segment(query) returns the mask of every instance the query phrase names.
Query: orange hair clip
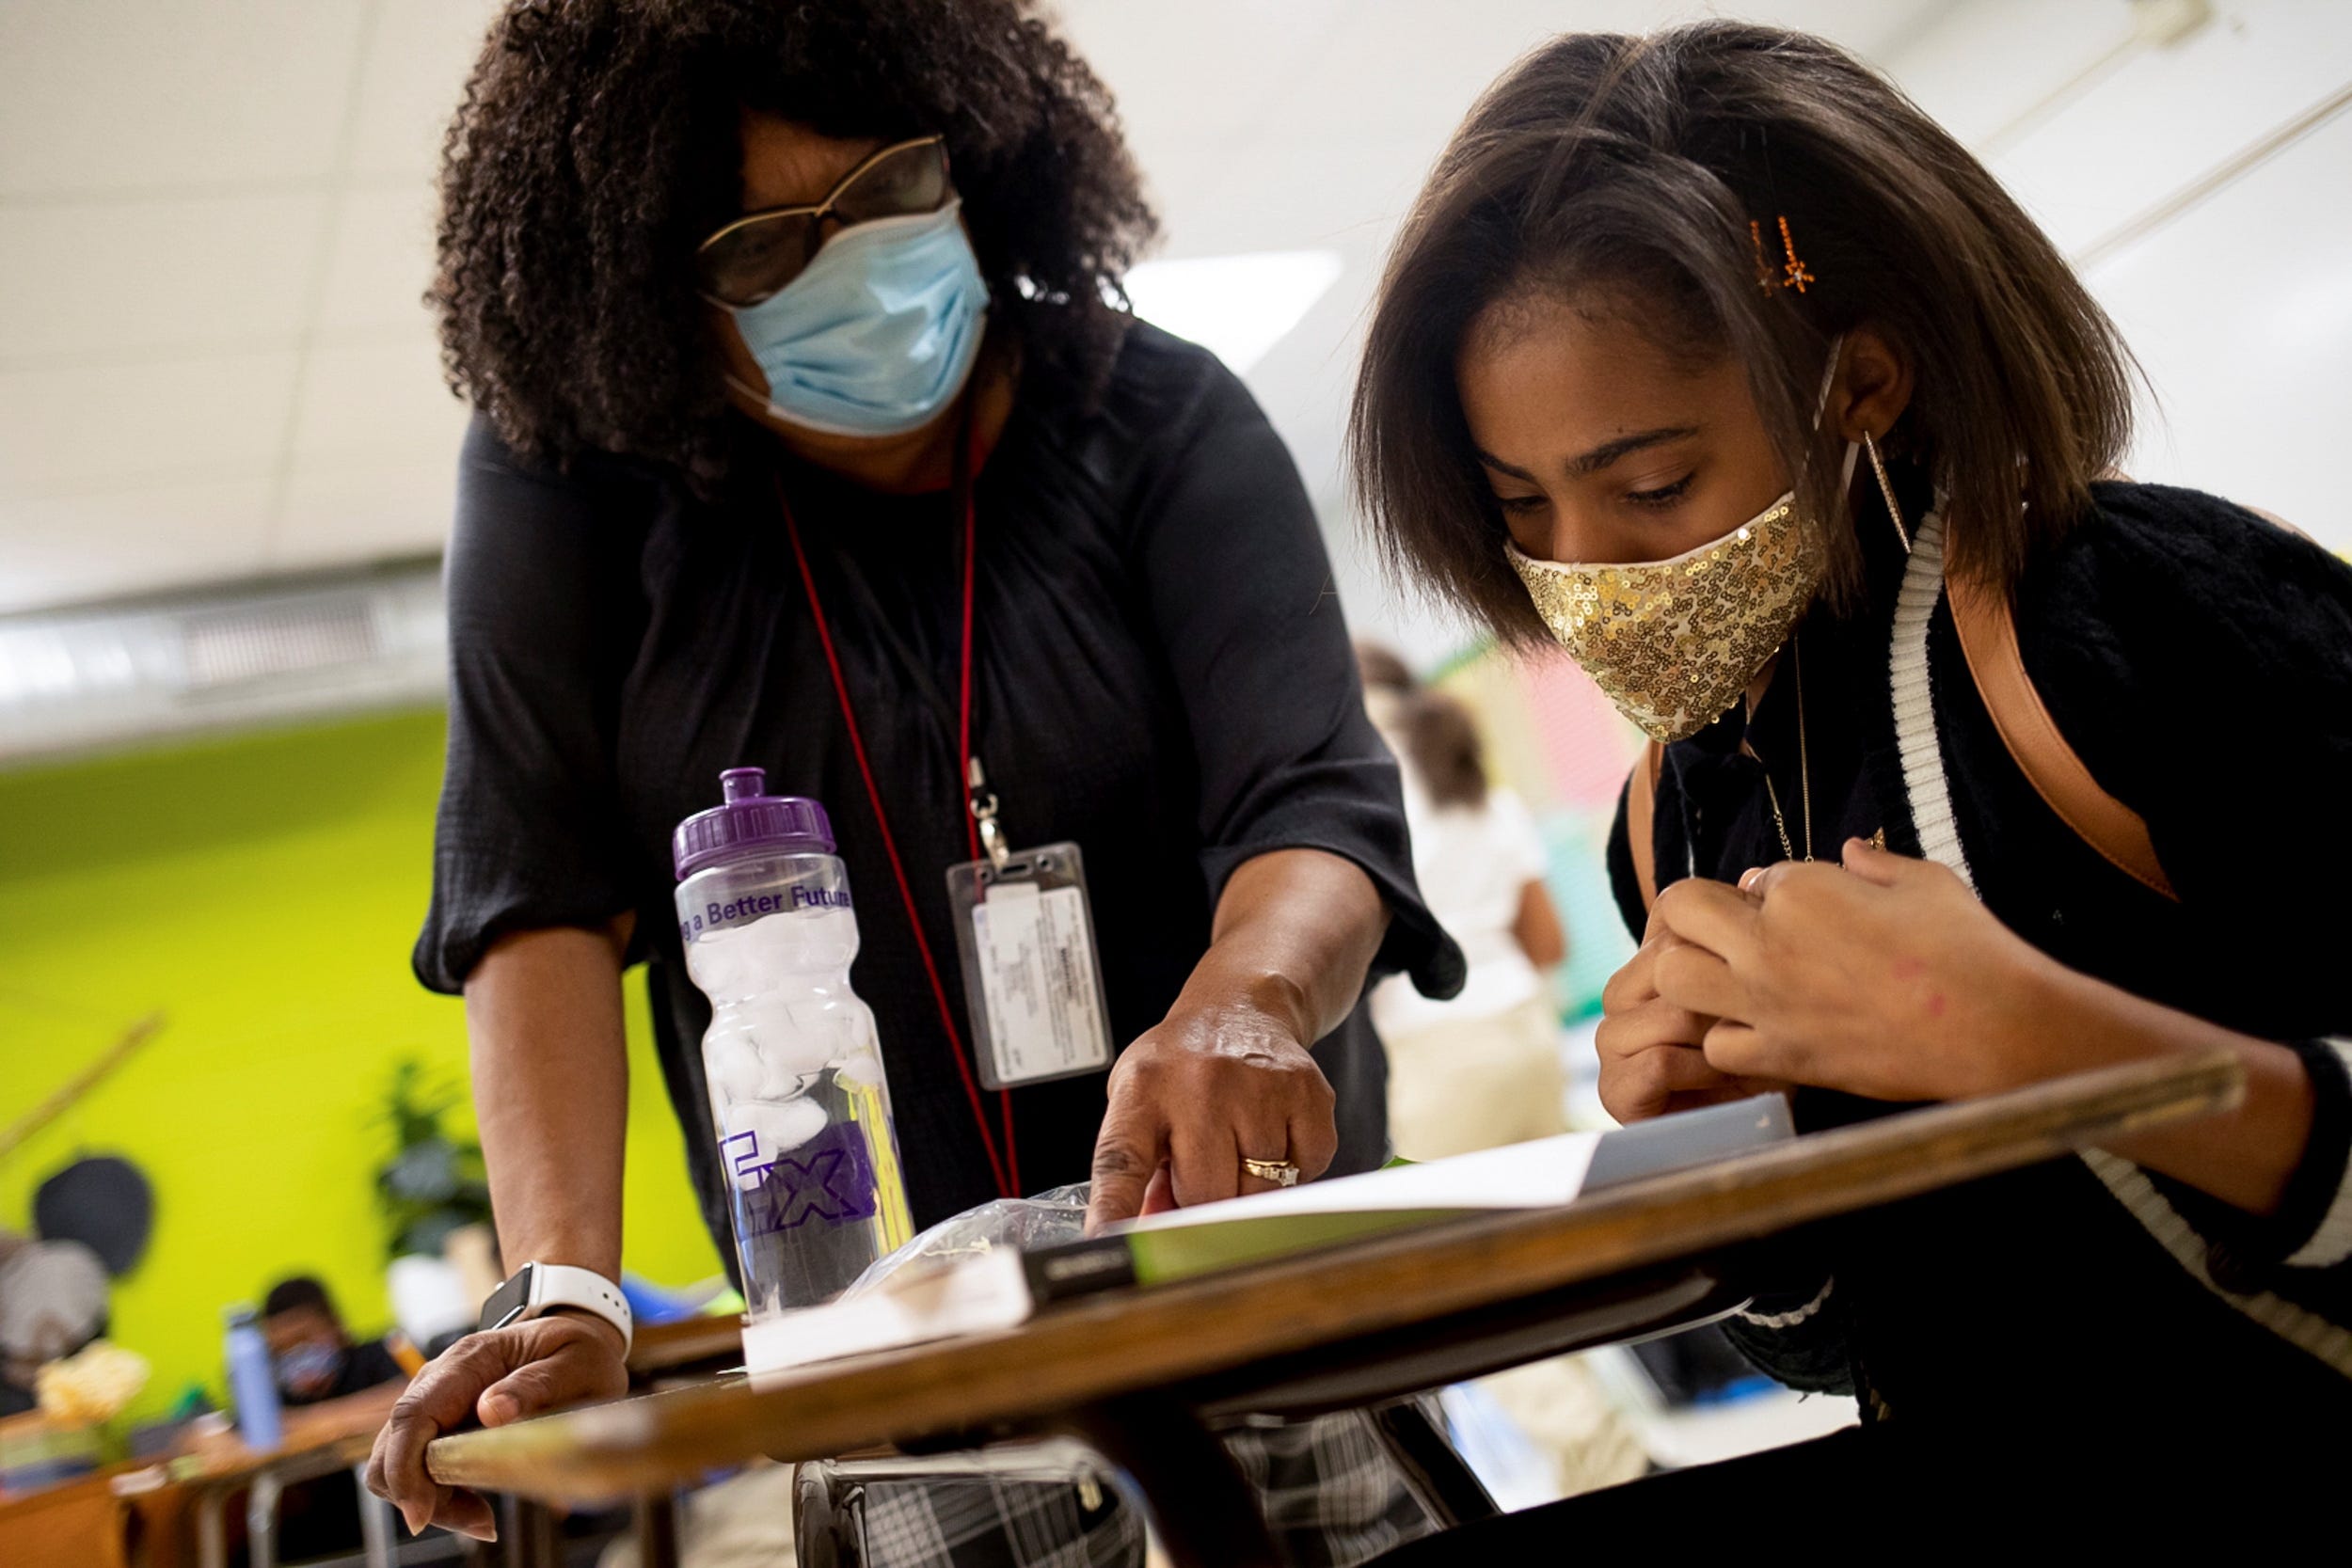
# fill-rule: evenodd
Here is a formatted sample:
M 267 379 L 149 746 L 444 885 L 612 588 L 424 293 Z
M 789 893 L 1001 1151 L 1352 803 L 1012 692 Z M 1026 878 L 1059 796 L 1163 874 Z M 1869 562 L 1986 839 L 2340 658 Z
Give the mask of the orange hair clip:
M 1777 221 L 1787 257 L 1785 268 L 1786 286 L 1794 288 L 1801 293 L 1805 293 L 1807 284 L 1817 279 L 1806 268 L 1795 251 L 1788 222 L 1785 215 L 1780 215 Z
M 1776 286 L 1776 281 L 1766 261 L 1762 246 L 1760 233 L 1760 223 L 1751 219 L 1750 227 L 1756 278 L 1759 287 L 1768 296 Z

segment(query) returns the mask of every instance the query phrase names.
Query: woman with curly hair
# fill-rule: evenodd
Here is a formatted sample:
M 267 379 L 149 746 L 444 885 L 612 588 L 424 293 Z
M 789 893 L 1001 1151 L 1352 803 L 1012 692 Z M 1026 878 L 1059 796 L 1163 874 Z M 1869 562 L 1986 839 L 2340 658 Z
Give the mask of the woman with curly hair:
M 515 5 L 494 26 L 446 145 L 437 305 L 452 386 L 474 404 L 447 565 L 453 685 L 433 902 L 414 959 L 426 985 L 466 996 L 477 1106 L 505 1258 L 619 1275 L 626 1076 L 621 972 L 646 963 L 658 1049 L 710 1229 L 730 1257 L 728 1209 L 697 1047 L 709 1013 L 683 971 L 669 835 L 734 766 L 764 766 L 771 790 L 824 800 L 864 899 L 856 988 L 876 1012 L 915 1221 L 1092 1175 L 1094 1222 L 1261 1189 L 1273 1180 L 1373 1168 L 1384 1158 L 1383 1064 L 1359 1003 L 1370 970 L 1408 972 L 1432 990 L 1458 982 L 1459 959 L 1415 894 L 1394 768 L 1366 719 L 1310 503 L 1282 446 L 1238 382 L 1207 354 L 1131 319 L 1118 280 L 1155 227 L 1101 84 L 1019 0 L 538 1 Z M 977 763 L 1011 842 L 1083 847 L 1117 1064 L 1091 1074 L 981 1092 L 943 873 L 974 858 Z M 418 1524 L 485 1530 L 486 1506 L 424 1477 L 422 1444 L 474 1411 L 489 1422 L 623 1387 L 623 1332 L 594 1314 L 564 1310 L 471 1337 L 424 1373 L 378 1447 L 373 1480 Z

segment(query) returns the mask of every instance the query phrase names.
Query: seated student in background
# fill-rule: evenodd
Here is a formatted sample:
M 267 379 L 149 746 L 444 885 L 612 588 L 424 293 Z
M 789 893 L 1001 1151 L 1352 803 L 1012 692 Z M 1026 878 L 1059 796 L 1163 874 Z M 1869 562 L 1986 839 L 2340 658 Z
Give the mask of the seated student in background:
M 2248 1090 L 2236 1111 L 1833 1224 L 1779 1244 L 1737 1335 L 1759 1363 L 1797 1387 L 1855 1391 L 1863 1428 L 1796 1448 L 1477 1528 L 1505 1558 L 1615 1520 L 1750 1545 L 1759 1520 L 1804 1516 L 1836 1538 L 2009 1519 L 2026 1498 L 2109 1529 L 2321 1517 L 2352 1442 L 2352 990 L 2341 920 L 2312 904 L 2352 877 L 2352 570 L 2307 540 L 2218 497 L 2108 478 L 2130 433 L 2130 358 L 2116 331 L 2048 239 L 1976 160 L 1880 76 L 1819 39 L 1718 22 L 1642 38 L 1571 35 L 1535 51 L 1480 102 L 1439 163 L 1389 261 L 1356 399 L 1353 445 L 1370 512 L 1398 561 L 1510 641 L 1559 640 L 1661 748 L 1636 775 L 1611 854 L 1621 903 L 1645 944 L 1608 987 L 1601 1037 L 1603 1101 L 1627 1120 L 1785 1084 L 1809 1127 L 2126 1062 L 2226 1048 L 2243 1063 Z M 2113 864 L 2030 786 L 1984 695 L 2005 626 L 2065 743 L 2143 823 L 2157 868 L 2102 831 Z
M 320 1280 L 297 1275 L 273 1285 L 264 1299 L 261 1325 L 271 1353 L 282 1398 L 288 1405 L 307 1405 L 405 1381 L 414 1367 L 405 1367 L 388 1340 L 380 1338 L 355 1344 L 331 1297 Z
M 1566 939 L 1544 881 L 1545 850 L 1533 820 L 1515 792 L 1488 785 L 1477 721 L 1466 706 L 1446 693 L 1421 688 L 1393 652 L 1359 644 L 1368 710 L 1400 762 L 1416 879 L 1433 914 L 1462 949 L 1469 971 L 1462 991 L 1450 1000 L 1432 1000 L 1391 977 L 1373 990 L 1372 1017 L 1391 1058 L 1388 1095 L 1391 1146 L 1404 1158 L 1423 1161 L 1566 1131 L 1559 1013 L 1543 976 L 1566 957 Z
M 282 1402 L 289 1407 L 284 1425 L 286 1447 L 298 1449 L 331 1433 L 365 1430 L 384 1416 L 421 1359 L 404 1340 L 382 1338 L 355 1343 L 332 1298 L 319 1279 L 294 1275 L 273 1286 L 263 1299 L 261 1326 L 269 1348 Z M 362 1540 L 356 1479 L 345 1469 L 286 1488 L 280 1499 L 278 1544 L 280 1560 L 290 1561 L 357 1550 Z

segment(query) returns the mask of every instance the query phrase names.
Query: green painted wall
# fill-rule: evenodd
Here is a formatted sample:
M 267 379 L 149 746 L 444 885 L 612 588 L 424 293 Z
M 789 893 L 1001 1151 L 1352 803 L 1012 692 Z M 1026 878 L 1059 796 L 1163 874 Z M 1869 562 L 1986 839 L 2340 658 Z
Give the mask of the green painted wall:
M 162 1010 L 167 1025 L 132 1063 L 0 1166 L 0 1226 L 25 1228 L 36 1184 L 80 1152 L 119 1151 L 148 1170 L 158 1193 L 155 1242 L 139 1270 L 115 1291 L 114 1338 L 151 1358 L 156 1372 L 139 1409 L 160 1409 L 190 1381 L 219 1386 L 219 1310 L 289 1272 L 314 1272 L 326 1281 L 358 1328 L 389 1322 L 372 1176 L 390 1145 L 377 1113 L 395 1063 L 413 1054 L 437 1077 L 462 1084 L 467 1056 L 461 1004 L 420 988 L 406 960 L 429 892 L 432 825 L 443 754 L 444 720 L 435 712 L 391 717 L 0 777 L 0 1126 L 28 1111 L 142 1014 Z M 681 1140 L 653 1061 L 642 987 L 630 987 L 631 1096 L 625 1220 L 628 1266 L 660 1282 L 683 1283 L 719 1271 L 685 1178 Z

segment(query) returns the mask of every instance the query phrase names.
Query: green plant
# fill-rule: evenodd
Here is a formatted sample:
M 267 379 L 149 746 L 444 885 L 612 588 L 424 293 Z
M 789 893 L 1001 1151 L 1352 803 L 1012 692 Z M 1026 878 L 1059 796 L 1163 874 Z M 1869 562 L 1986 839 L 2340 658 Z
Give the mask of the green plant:
M 383 1119 L 393 1132 L 394 1151 L 376 1177 L 378 1202 L 388 1227 L 389 1256 L 439 1255 L 449 1233 L 468 1225 L 490 1223 L 491 1208 L 484 1158 L 478 1142 L 451 1135 L 443 1127 L 444 1116 L 460 1102 L 463 1091 L 453 1086 L 425 1085 L 421 1065 L 410 1058 L 395 1069 Z

